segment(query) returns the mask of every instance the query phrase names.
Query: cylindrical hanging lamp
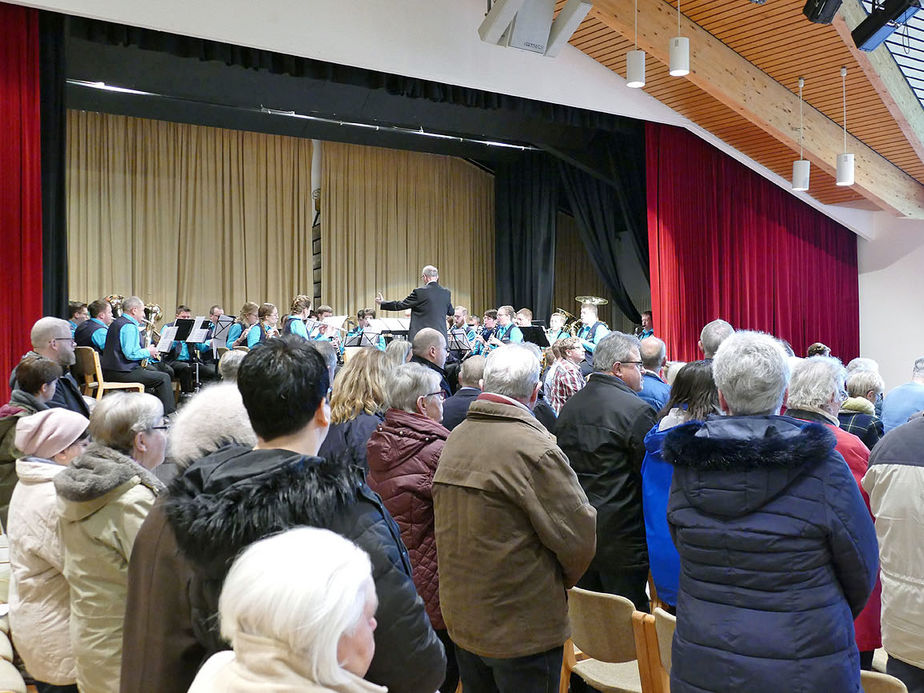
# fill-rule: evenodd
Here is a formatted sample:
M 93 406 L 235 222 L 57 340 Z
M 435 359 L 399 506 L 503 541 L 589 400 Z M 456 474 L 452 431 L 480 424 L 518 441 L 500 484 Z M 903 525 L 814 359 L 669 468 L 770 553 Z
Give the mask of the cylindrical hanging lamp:
M 810 173 L 810 162 L 804 159 L 803 148 L 803 95 L 804 79 L 800 76 L 798 81 L 800 104 L 800 113 L 799 136 L 800 156 L 799 160 L 793 162 L 792 183 L 792 189 L 796 191 L 806 191 L 809 189 Z
M 634 50 L 627 51 L 626 58 L 627 65 L 626 72 L 627 86 L 631 88 L 642 88 L 645 84 L 645 55 L 644 51 L 638 49 L 638 13 L 637 0 L 635 0 L 635 12 L 634 16 L 635 26 L 635 45 Z
M 689 38 L 681 36 L 681 23 L 680 0 L 677 0 L 677 15 L 678 35 L 670 39 L 669 50 L 669 74 L 672 76 L 684 76 L 690 73 L 690 51 Z
M 855 180 L 855 176 L 854 153 L 847 153 L 847 137 L 846 120 L 847 116 L 846 95 L 846 81 L 847 67 L 842 67 L 840 71 L 842 79 L 843 109 L 843 139 L 844 149 L 843 153 L 838 154 L 836 162 L 836 184 L 839 186 L 850 186 L 854 184 Z

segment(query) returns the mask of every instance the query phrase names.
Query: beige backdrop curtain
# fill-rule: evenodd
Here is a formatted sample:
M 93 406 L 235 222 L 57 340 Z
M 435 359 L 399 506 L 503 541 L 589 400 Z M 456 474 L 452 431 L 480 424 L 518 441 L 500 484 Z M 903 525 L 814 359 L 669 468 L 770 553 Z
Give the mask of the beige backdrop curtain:
M 477 313 L 494 306 L 494 199 L 493 176 L 462 160 L 444 156 L 326 142 L 322 146 L 322 269 L 321 273 L 322 301 L 331 305 L 335 311 L 353 314 L 362 307 L 373 307 L 376 290 L 382 291 L 387 300 L 401 300 L 418 284 L 421 267 L 432 263 L 440 269 L 440 282 L 451 290 L 453 302 Z M 387 317 L 402 317 L 396 313 L 383 313 Z
M 177 303 L 188 303 L 196 314 L 204 314 L 213 303 L 222 304 L 227 313 L 236 314 L 244 300 L 275 302 L 283 315 L 293 294 L 312 292 L 311 225 L 314 211 L 310 193 L 311 140 L 69 110 L 67 125 L 68 238 L 70 297 L 89 301 L 109 294 L 138 295 L 147 302 L 159 303 L 169 319 Z

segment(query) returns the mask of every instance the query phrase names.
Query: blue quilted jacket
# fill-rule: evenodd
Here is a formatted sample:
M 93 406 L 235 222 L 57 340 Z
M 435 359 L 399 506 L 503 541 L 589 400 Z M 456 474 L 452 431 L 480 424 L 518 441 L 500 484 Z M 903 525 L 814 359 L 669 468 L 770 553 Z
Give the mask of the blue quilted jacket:
M 671 677 L 671 693 L 718 691 L 758 693 L 860 693 L 859 658 L 854 638 L 853 620 L 868 600 L 878 572 L 878 549 L 873 525 L 851 473 L 842 457 L 834 451 L 835 438 L 824 426 L 781 416 L 719 417 L 675 427 L 664 440 L 663 457 L 675 466 L 667 512 L 681 564 Z

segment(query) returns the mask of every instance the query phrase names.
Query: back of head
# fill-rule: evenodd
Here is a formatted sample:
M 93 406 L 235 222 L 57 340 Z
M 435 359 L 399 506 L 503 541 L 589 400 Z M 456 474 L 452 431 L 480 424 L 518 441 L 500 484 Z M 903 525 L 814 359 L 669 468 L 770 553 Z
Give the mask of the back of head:
M 386 347 L 385 354 L 386 360 L 385 365 L 386 369 L 392 368 L 403 363 L 407 362 L 408 356 L 412 346 L 411 341 L 395 339 L 388 343 Z
M 322 341 L 312 340 L 308 344 L 319 353 L 325 362 L 328 372 L 329 378 L 329 382 L 333 382 L 337 370 L 338 354 L 336 347 L 330 341 Z
M 878 372 L 870 370 L 859 370 L 849 373 L 846 382 L 847 393 L 851 397 L 866 397 L 868 393 L 872 391 L 876 395 L 881 394 L 884 390 L 885 385 L 881 376 Z
M 385 400 L 385 354 L 377 349 L 366 348 L 358 351 L 338 372 L 334 381 L 331 399 L 331 423 L 341 423 L 353 419 L 361 413 L 374 414 L 383 408 Z
M 435 266 L 431 265 L 423 266 L 422 272 L 422 276 L 428 280 L 426 281 L 432 281 L 438 278 L 439 274 L 438 270 Z
M 108 395 L 98 402 L 91 415 L 89 428 L 93 441 L 128 455 L 132 454 L 136 434 L 148 430 L 161 424 L 164 414 L 163 405 L 157 397 L 146 393 L 123 393 L 117 392 Z
M 633 351 L 640 350 L 639 340 L 634 336 L 619 332 L 614 330 L 602 338 L 598 343 L 594 351 L 594 371 L 599 372 L 611 372 L 615 364 L 619 362 L 626 362 L 634 359 Z
M 913 371 L 912 375 L 915 380 L 924 380 L 924 357 L 919 357 L 915 362 L 913 367 Z
M 806 353 L 806 357 L 809 358 L 815 356 L 825 356 L 827 357 L 831 355 L 831 349 L 821 342 L 816 342 L 809 346 Z
M 839 405 L 841 394 L 845 389 L 846 370 L 837 358 L 819 355 L 802 360 L 792 371 L 788 390 L 787 409 L 801 409 L 813 411 L 830 409 L 833 397 Z
M 540 362 L 534 349 L 519 343 L 509 343 L 496 349 L 487 356 L 483 376 L 483 391 L 498 394 L 520 400 L 528 400 L 532 395 L 539 381 L 540 371 Z
M 236 382 L 238 370 L 246 352 L 239 350 L 233 349 L 226 352 L 221 358 L 218 365 L 219 374 L 222 380 L 228 382 Z
M 771 336 L 763 333 L 742 330 L 730 336 L 720 346 L 713 363 L 713 377 L 730 410 L 733 415 L 767 415 L 777 413 L 782 404 L 790 373 L 786 355 L 778 341 Z
M 643 367 L 650 371 L 656 371 L 660 369 L 664 362 L 666 357 L 666 346 L 664 342 L 657 337 L 651 336 L 641 340 L 640 346 L 640 354 Z
M 662 417 L 675 407 L 684 407 L 691 418 L 698 420 L 704 420 L 710 415 L 719 412 L 717 391 L 712 372 L 712 361 L 704 360 L 684 364 L 678 371 L 672 385 L 669 399 L 661 413 Z
M 63 368 L 57 363 L 41 356 L 30 355 L 24 358 L 16 368 L 16 378 L 19 389 L 31 395 L 36 396 L 44 385 L 57 380 L 63 375 Z
M 440 377 L 435 371 L 417 363 L 406 363 L 393 368 L 388 372 L 386 380 L 386 404 L 389 408 L 396 409 L 412 413 L 417 413 L 417 398 L 440 390 Z
M 301 431 L 313 418 L 322 400 L 327 394 L 330 382 L 329 372 L 322 356 L 307 340 L 295 335 L 285 335 L 279 338 L 267 340 L 261 347 L 248 352 L 240 366 L 237 384 L 254 430 L 261 440 L 267 441 Z
M 91 302 L 88 307 L 88 311 L 91 318 L 97 318 L 100 314 L 104 313 L 110 304 L 103 299 L 98 299 Z
M 717 319 L 704 326 L 701 332 L 700 340 L 704 354 L 704 358 L 714 358 L 719 348 L 723 341 L 736 332 L 731 324 L 721 319 Z
M 486 363 L 486 358 L 480 355 L 476 355 L 470 357 L 463 362 L 460 370 L 458 379 L 461 386 L 470 387 L 478 388 L 483 377 Z
M 291 306 L 291 313 L 296 314 L 300 313 L 304 310 L 310 310 L 312 303 L 312 298 L 306 295 L 297 295 L 292 299 Z
M 371 564 L 368 555 L 345 538 L 324 529 L 300 527 L 257 541 L 244 550 L 231 567 L 224 582 L 219 601 L 221 635 L 237 650 L 247 647 L 240 636 L 255 636 L 278 642 L 300 660 L 313 681 L 330 687 L 342 683 L 346 677 L 338 661 L 338 645 L 342 636 L 353 632 L 361 621 L 368 591 L 372 583 Z
M 868 358 L 858 357 L 853 359 L 848 363 L 846 368 L 848 373 L 852 373 L 856 371 L 870 371 L 879 372 L 879 365 L 875 360 Z
M 422 357 L 433 347 L 439 348 L 443 343 L 443 337 L 440 332 L 432 328 L 423 328 L 417 332 L 413 339 L 412 346 L 412 351 L 415 356 Z
M 144 302 L 137 296 L 131 296 L 123 300 L 122 305 L 122 314 L 124 315 L 137 308 L 140 308 L 144 306 Z
M 242 445 L 252 448 L 258 441 L 251 425 L 238 388 L 234 383 L 220 383 L 204 388 L 179 410 L 169 437 L 169 443 L 172 459 L 183 470 L 193 462 L 227 445 Z
M 70 327 L 67 321 L 56 317 L 46 316 L 35 322 L 31 330 L 30 337 L 32 346 L 36 351 L 48 347 L 50 342 L 57 337 L 61 337 L 65 334 L 70 335 Z

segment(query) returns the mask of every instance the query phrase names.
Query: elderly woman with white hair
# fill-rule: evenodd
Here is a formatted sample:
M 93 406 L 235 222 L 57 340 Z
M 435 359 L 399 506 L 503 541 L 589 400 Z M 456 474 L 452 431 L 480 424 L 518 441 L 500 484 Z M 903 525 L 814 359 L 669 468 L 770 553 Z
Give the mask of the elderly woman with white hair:
M 122 691 L 157 691 L 186 690 L 207 653 L 193 629 L 189 593 L 193 570 L 178 549 L 176 537 L 164 513 L 164 497 L 154 505 L 138 532 L 128 573 L 128 598 L 123 640 Z M 185 470 L 193 462 L 224 447 L 239 446 L 249 449 L 256 445 L 257 439 L 243 404 L 241 395 L 235 383 L 219 383 L 205 388 L 192 398 L 178 413 L 170 434 L 169 447 L 171 458 L 180 470 Z
M 346 539 L 325 529 L 301 527 L 255 542 L 242 552 L 228 571 L 219 600 L 220 632 L 234 649 L 215 654 L 203 665 L 188 693 L 247 693 L 270 690 L 279 693 L 384 693 L 387 689 L 364 680 L 375 650 L 373 635 L 376 625 L 377 600 L 369 555 Z
M 860 692 L 860 663 L 852 622 L 864 607 L 874 587 L 878 570 L 878 548 L 871 518 L 844 458 L 836 452 L 833 428 L 779 414 L 789 380 L 789 367 L 779 342 L 766 334 L 738 331 L 720 345 L 712 366 L 720 407 L 728 416 L 680 425 L 666 436 L 662 457 L 675 466 L 667 516 L 681 564 L 670 686 L 673 693 L 721 689 L 766 693 L 786 690 Z M 837 412 L 838 394 L 825 387 L 806 386 L 807 397 L 816 408 Z
M 847 398 L 842 402 L 838 414 L 839 424 L 842 429 L 859 437 L 870 451 L 884 434 L 882 419 L 876 413 L 876 403 L 880 401 L 885 385 L 880 373 L 873 370 L 855 370 L 848 373 L 846 381 Z
M 372 489 L 380 495 L 389 512 L 399 525 L 402 539 L 410 554 L 414 584 L 424 603 L 432 626 L 444 644 L 447 656 L 447 676 L 440 690 L 454 691 L 459 680 L 452 647 L 440 609 L 439 598 L 439 579 L 434 528 L 432 481 L 449 431 L 441 425 L 443 394 L 440 373 L 416 363 L 398 365 L 387 374 L 385 385 L 387 410 L 383 421 L 371 435 L 367 447 L 369 470 L 367 481 Z
M 161 401 L 152 395 L 141 393 L 113 393 L 100 400 L 90 419 L 89 428 L 93 443 L 65 469 L 54 477 L 60 519 L 58 527 L 64 550 L 63 573 L 70 587 L 70 630 L 76 663 L 77 685 L 80 690 L 102 693 L 119 691 L 119 684 L 128 566 L 137 532 L 164 485 L 150 472 L 164 460 L 167 423 Z

